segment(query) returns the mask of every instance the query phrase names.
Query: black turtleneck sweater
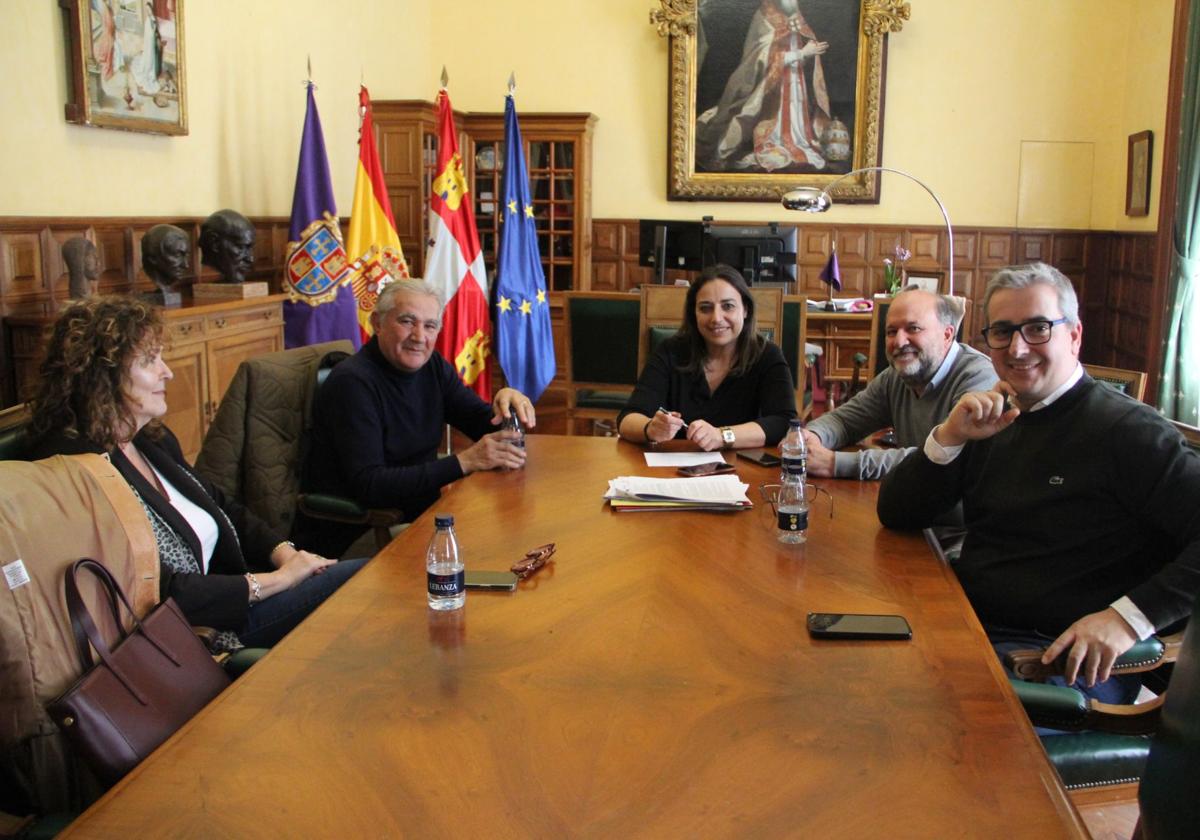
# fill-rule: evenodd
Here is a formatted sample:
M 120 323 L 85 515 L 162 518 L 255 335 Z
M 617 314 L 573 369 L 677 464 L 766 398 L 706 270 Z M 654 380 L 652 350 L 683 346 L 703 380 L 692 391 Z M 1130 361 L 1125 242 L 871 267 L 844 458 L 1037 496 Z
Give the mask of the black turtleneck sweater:
M 329 493 L 352 498 L 367 508 L 400 508 L 409 522 L 438 499 L 441 487 L 464 476 L 457 457 L 437 458 L 437 451 L 447 423 L 475 440 L 498 428 L 491 425 L 492 407 L 461 383 L 451 365 L 436 352 L 417 373 L 402 372 L 385 359 L 374 336 L 358 353 L 336 366 L 314 399 L 311 445 L 302 473 L 301 490 L 307 493 Z M 333 523 L 312 520 L 298 512 L 292 535 L 298 543 L 337 557 L 366 527 L 339 527 Z
M 955 571 L 978 616 L 986 623 L 1056 636 L 1084 615 L 1102 610 L 1122 596 L 1128 596 L 1159 630 L 1187 616 L 1200 586 L 1200 457 L 1187 446 L 1178 432 L 1151 408 L 1086 377 L 1047 408 L 1021 415 L 1009 428 L 987 440 L 969 442 L 957 458 L 948 465 L 933 464 L 919 447 L 885 478 L 878 500 L 879 520 L 889 528 L 920 528 L 961 499 L 968 533 Z

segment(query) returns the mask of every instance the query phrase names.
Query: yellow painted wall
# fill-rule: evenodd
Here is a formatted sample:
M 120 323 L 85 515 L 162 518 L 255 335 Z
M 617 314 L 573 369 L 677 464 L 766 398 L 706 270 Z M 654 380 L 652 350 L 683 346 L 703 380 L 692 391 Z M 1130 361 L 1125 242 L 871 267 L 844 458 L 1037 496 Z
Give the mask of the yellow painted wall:
M 58 9 L 42 0 L 7 0 L 11 19 L 0 40 L 5 152 L 0 158 L 0 215 L 198 215 L 228 205 L 250 214 L 285 215 L 289 212 L 304 105 L 305 54 L 310 53 L 339 208 L 349 208 L 356 150 L 356 91 L 361 73 L 375 98 L 433 98 L 442 63 L 449 67 L 453 104 L 461 111 L 500 111 L 508 72 L 516 70 L 521 111 L 590 111 L 598 116 L 594 155 L 593 216 L 783 220 L 788 214 L 775 204 L 666 202 L 667 46 L 647 21 L 655 0 L 361 0 L 335 4 L 314 0 L 188 0 L 185 11 L 190 136 L 169 138 L 71 126 L 61 119 L 66 82 Z M 1035 216 L 1040 226 L 1085 226 L 1097 229 L 1154 229 L 1156 218 L 1173 0 L 912 0 L 912 19 L 890 40 L 883 164 L 917 174 L 942 196 L 956 224 L 1010 226 Z M 845 222 L 938 224 L 941 216 L 922 190 L 898 177 L 885 175 L 881 205 L 835 208 L 826 219 Z M 1156 137 L 1151 215 L 1143 220 L 1123 216 L 1126 136 L 1147 127 Z M 1085 215 L 1070 185 L 1089 171 L 1074 157 L 1066 178 L 1051 154 L 1032 154 L 1030 149 L 1090 149 L 1090 179 L 1078 192 L 1091 195 Z

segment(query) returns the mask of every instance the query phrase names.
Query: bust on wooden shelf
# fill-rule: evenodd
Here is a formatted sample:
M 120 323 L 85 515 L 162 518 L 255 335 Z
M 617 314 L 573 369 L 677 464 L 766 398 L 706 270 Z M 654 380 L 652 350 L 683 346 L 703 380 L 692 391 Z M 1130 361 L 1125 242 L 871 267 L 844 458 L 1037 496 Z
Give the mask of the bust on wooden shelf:
M 98 253 L 95 244 L 85 237 L 79 236 L 71 238 L 64 242 L 61 249 L 62 257 L 68 271 L 69 283 L 69 299 L 76 300 L 92 296 L 97 292 L 100 269 Z
M 264 282 L 245 282 L 246 276 L 253 266 L 253 252 L 255 241 L 255 232 L 253 226 L 245 216 L 231 209 L 222 209 L 211 214 L 201 225 L 200 244 L 202 255 L 202 263 L 215 269 L 221 274 L 221 283 L 194 283 L 193 294 L 196 298 L 243 298 L 265 296 L 268 292 L 268 284 Z
M 181 306 L 181 294 L 173 288 L 183 277 L 188 267 L 190 244 L 187 233 L 180 228 L 167 224 L 158 224 L 149 229 L 142 240 L 142 266 L 145 273 L 155 284 L 159 291 L 143 296 L 156 304 L 169 307 Z

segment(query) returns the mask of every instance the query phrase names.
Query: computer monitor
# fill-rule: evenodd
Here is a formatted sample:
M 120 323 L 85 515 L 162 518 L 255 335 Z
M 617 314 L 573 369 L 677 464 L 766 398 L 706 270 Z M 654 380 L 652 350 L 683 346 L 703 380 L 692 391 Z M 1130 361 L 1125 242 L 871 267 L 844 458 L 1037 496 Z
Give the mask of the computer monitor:
M 668 220 L 641 220 L 639 224 L 639 265 L 655 268 L 658 283 L 663 283 L 666 269 L 699 271 L 702 267 L 703 223 L 696 221 Z
M 785 284 L 795 282 L 798 245 L 797 227 L 771 224 L 756 226 L 709 226 L 704 234 L 703 253 L 703 267 L 723 263 L 738 269 L 749 285 Z

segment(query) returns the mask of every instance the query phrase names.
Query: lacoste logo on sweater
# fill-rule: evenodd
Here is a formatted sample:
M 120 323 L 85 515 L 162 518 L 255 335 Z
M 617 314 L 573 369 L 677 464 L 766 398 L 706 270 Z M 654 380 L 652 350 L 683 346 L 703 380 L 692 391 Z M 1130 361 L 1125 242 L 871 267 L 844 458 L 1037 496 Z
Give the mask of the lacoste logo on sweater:
M 1051 476 L 1049 480 L 1049 484 L 1053 486 L 1060 486 L 1064 484 L 1064 478 L 1056 475 L 1057 476 Z

